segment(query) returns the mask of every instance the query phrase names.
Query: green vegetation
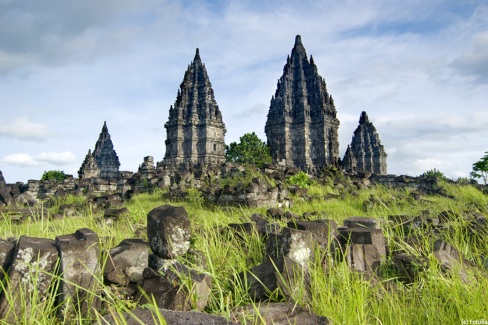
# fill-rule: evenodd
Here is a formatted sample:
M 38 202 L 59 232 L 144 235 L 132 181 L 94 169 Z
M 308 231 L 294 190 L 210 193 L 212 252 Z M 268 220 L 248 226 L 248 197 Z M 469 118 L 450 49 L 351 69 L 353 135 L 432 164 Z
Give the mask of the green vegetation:
M 448 179 L 444 174 L 444 173 L 439 170 L 438 170 L 435 168 L 432 169 L 427 171 L 420 175 L 420 176 L 425 177 L 433 177 L 438 178 L 443 180 L 447 180 Z
M 44 172 L 41 178 L 41 181 L 50 180 L 63 181 L 66 177 L 64 171 L 54 170 L 50 170 L 52 171 L 44 171 Z
M 300 172 L 292 176 L 287 179 L 287 183 L 290 185 L 296 185 L 302 187 L 308 187 L 311 185 L 315 184 L 315 183 L 306 172 L 300 171 Z
M 486 319 L 486 293 L 488 289 L 488 273 L 483 267 L 488 251 L 488 234 L 471 235 L 472 223 L 465 217 L 467 212 L 488 215 L 488 196 L 473 186 L 452 184 L 440 181 L 446 196 L 425 196 L 418 200 L 414 200 L 409 189 L 388 189 L 380 186 L 367 189 L 343 190 L 316 183 L 308 184 L 308 190 L 318 195 L 333 193 L 338 197 L 327 200 L 319 198 L 309 201 L 297 200 L 290 210 L 295 213 L 318 212 L 311 218 L 336 220 L 340 225 L 345 218 L 353 216 L 373 216 L 383 221 L 383 228 L 390 253 L 402 249 L 417 255 L 421 253 L 427 257 L 428 268 L 419 268 L 418 276 L 413 283 L 407 284 L 399 281 L 390 255 L 381 266 L 383 276 L 379 282 L 370 282 L 348 268 L 345 262 L 328 260 L 327 264 L 333 266 L 324 271 L 321 263 L 310 263 L 309 268 L 311 277 L 312 295 L 310 301 L 297 297 L 297 303 L 317 314 L 326 316 L 335 324 L 458 324 L 463 319 Z M 192 247 L 203 252 L 207 259 L 207 267 L 203 271 L 211 276 L 213 285 L 206 312 L 229 317 L 233 308 L 253 303 L 238 274 L 262 262 L 264 255 L 264 243 L 257 233 L 238 236 L 231 232 L 221 234 L 221 228 L 230 223 L 252 222 L 250 218 L 253 213 L 265 214 L 266 208 L 249 208 L 245 207 L 223 208 L 216 206 L 206 206 L 199 191 L 190 189 L 186 198 L 180 201 L 170 201 L 162 197 L 162 190 L 149 194 L 139 194 L 124 204 L 131 212 L 110 226 L 103 222 L 102 212 L 94 212 L 84 198 L 71 196 L 53 204 L 49 210 L 50 214 L 59 213 L 61 204 L 73 204 L 82 207 L 82 217 L 51 218 L 43 215 L 20 224 L 13 224 L 7 215 L 0 214 L 0 238 L 18 237 L 24 235 L 55 239 L 56 235 L 72 233 L 81 228 L 87 227 L 99 233 L 104 248 L 115 247 L 123 239 L 137 237 L 145 239 L 146 214 L 152 209 L 163 204 L 185 206 L 192 223 Z M 438 229 L 436 234 L 457 248 L 471 263 L 477 266 L 469 271 L 470 282 L 465 283 L 456 272 L 444 273 L 432 253 L 432 242 L 429 236 L 419 238 L 419 247 L 414 249 L 404 238 L 404 230 L 388 221 L 388 215 L 404 215 L 417 216 L 427 213 L 431 216 L 436 216 L 445 210 L 456 216 L 448 227 Z M 100 291 L 89 293 L 107 303 L 101 313 L 109 313 L 120 319 L 122 313 L 130 310 L 134 304 L 116 296 L 108 287 Z M 56 324 L 60 322 L 52 315 L 56 306 L 51 303 L 44 303 L 38 305 L 19 319 L 19 324 Z M 309 182 L 303 174 L 289 182 L 299 185 Z M 155 319 L 160 319 L 154 304 L 147 304 L 146 308 L 153 310 Z M 92 310 L 91 320 L 101 317 L 99 312 Z M 274 296 L 276 300 L 281 300 L 277 291 Z M 76 320 L 81 324 L 85 321 L 80 317 Z M 413 229 L 411 235 L 420 234 Z M 317 251 L 318 256 L 322 256 L 323 252 Z
M 488 152 L 486 152 L 484 157 L 482 158 L 477 162 L 473 164 L 473 170 L 470 175 L 474 178 L 482 178 L 486 186 L 488 179 Z
M 262 167 L 264 164 L 273 162 L 270 154 L 269 147 L 262 141 L 258 137 L 254 132 L 250 133 L 247 133 L 242 136 L 239 143 L 233 142 L 228 146 L 226 146 L 226 160 L 231 162 L 235 162 L 243 164 L 254 164 L 259 167 Z

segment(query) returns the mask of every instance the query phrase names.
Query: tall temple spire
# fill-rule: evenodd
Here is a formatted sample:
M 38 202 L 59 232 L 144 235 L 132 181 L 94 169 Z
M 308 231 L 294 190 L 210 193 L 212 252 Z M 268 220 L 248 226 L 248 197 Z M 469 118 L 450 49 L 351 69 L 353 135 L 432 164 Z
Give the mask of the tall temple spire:
M 213 90 L 205 66 L 202 61 L 197 47 L 194 59 L 189 66 L 180 85 L 175 103 L 170 110 L 169 117 L 165 127 L 167 131 L 166 148 L 164 163 L 168 165 L 174 165 L 186 162 L 219 163 L 225 161 L 225 145 L 224 138 L 226 131 L 220 110 L 215 99 Z
M 100 177 L 104 179 L 113 179 L 119 177 L 119 170 L 120 164 L 119 159 L 114 149 L 114 146 L 111 139 L 106 122 L 105 121 L 100 134 L 98 140 L 95 145 L 95 148 L 93 152 L 93 157 L 95 161 L 97 166 L 100 170 Z
M 337 163 L 339 155 L 338 130 L 339 122 L 336 116 L 336 110 L 331 97 L 327 91 L 325 81 L 318 73 L 314 61 L 310 62 L 308 58 L 300 36 L 296 35 L 295 43 L 291 54 L 288 58 L 283 70 L 283 74 L 279 80 L 275 94 L 271 101 L 265 131 L 271 154 L 276 162 L 284 161 L 286 165 L 295 166 L 307 170 L 317 170 L 323 167 Z

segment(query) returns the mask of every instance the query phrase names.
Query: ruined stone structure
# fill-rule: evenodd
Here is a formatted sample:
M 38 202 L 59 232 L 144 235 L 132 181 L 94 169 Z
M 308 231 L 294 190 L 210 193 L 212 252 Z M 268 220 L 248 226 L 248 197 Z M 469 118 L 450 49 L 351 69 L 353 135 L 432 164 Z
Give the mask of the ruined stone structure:
M 167 131 L 166 150 L 163 162 L 166 165 L 171 165 L 175 166 L 181 163 L 194 163 L 217 164 L 225 162 L 225 143 L 224 138 L 226 131 L 219 108 L 215 99 L 213 90 L 204 64 L 203 64 L 197 48 L 194 59 L 188 67 L 180 86 L 174 106 L 170 107 L 168 122 L 164 125 Z
M 93 157 L 97 165 L 100 170 L 100 177 L 104 179 L 113 179 L 119 177 L 119 168 L 120 164 L 119 159 L 116 153 L 107 127 L 106 122 L 105 121 L 102 130 L 93 152 Z
M 78 175 L 80 179 L 84 179 L 95 178 L 100 177 L 100 170 L 97 165 L 95 159 L 92 154 L 90 149 L 87 154 L 84 161 L 78 172 Z
M 351 149 L 350 145 L 348 145 L 345 155 L 342 161 L 342 167 L 344 171 L 354 174 L 357 170 L 357 162 L 355 157 Z
M 336 110 L 332 96 L 328 93 L 324 79 L 320 76 L 312 57 L 308 58 L 300 36 L 296 35 L 295 44 L 284 68 L 283 75 L 278 81 L 276 93 L 272 98 L 265 128 L 268 146 L 275 162 L 283 161 L 288 166 L 295 166 L 305 170 L 313 171 L 329 165 L 337 163 L 339 156 L 339 150 L 338 133 L 339 121 L 336 116 Z
M 375 127 L 369 120 L 368 115 L 363 111 L 360 116 L 359 125 L 354 132 L 351 144 L 351 150 L 357 162 L 357 171 L 369 172 L 380 175 L 387 175 L 387 168 L 386 159 L 387 155 L 381 142 Z M 345 156 L 343 160 L 347 160 Z
M 0 172 L 0 188 L 5 186 L 6 184 L 6 182 L 1 171 Z

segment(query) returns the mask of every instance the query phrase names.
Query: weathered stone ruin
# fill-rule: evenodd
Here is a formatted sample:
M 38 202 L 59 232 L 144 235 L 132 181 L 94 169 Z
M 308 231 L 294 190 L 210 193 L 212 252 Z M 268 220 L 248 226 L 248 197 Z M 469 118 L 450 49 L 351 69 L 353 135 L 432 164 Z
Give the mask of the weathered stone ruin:
M 94 157 L 91 152 L 91 149 L 90 149 L 83 162 L 78 172 L 78 175 L 80 179 L 85 179 L 96 178 L 100 177 L 101 172 L 97 165 Z
M 288 166 L 295 166 L 307 171 L 314 171 L 326 166 L 337 164 L 339 153 L 338 131 L 339 121 L 336 116 L 336 110 L 332 96 L 328 93 L 325 81 L 319 74 L 312 57 L 308 58 L 299 34 L 295 40 L 295 44 L 284 68 L 282 77 L 278 81 L 276 93 L 272 98 L 266 124 L 265 131 L 270 152 L 275 162 L 283 162 Z
M 119 178 L 119 170 L 120 164 L 119 159 L 115 151 L 107 126 L 105 121 L 96 144 L 92 155 L 91 151 L 90 149 L 78 173 L 80 179 L 99 177 L 106 180 L 117 179 Z
M 195 56 L 185 73 L 183 81 L 180 86 L 174 106 L 170 107 L 168 122 L 164 125 L 167 131 L 166 143 L 166 151 L 163 162 L 166 165 L 177 166 L 182 163 L 194 163 L 219 164 L 225 161 L 225 143 L 224 138 L 226 131 L 219 108 L 215 99 L 213 90 L 204 64 L 203 64 L 197 48 Z
M 355 174 L 357 171 L 357 161 L 351 149 L 350 145 L 348 145 L 344 157 L 342 161 L 342 167 L 344 171 L 350 174 Z
M 0 188 L 4 187 L 6 184 L 6 182 L 1 171 L 0 172 Z
M 386 159 L 387 155 L 381 142 L 375 127 L 369 120 L 368 115 L 363 111 L 360 116 L 359 125 L 354 132 L 350 148 L 352 152 L 352 157 L 350 152 L 346 152 L 346 156 L 344 157 L 343 164 L 346 170 L 352 169 L 354 163 L 352 159 L 354 158 L 356 162 L 356 171 L 361 172 L 370 172 L 374 174 L 383 175 L 387 175 L 387 168 Z

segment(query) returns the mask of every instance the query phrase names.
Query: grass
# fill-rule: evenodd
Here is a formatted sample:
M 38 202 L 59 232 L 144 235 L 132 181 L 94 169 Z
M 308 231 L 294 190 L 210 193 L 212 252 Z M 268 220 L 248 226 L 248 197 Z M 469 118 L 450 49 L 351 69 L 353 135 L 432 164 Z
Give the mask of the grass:
M 399 189 L 389 189 L 380 186 L 367 189 L 338 189 L 329 184 L 322 185 L 313 182 L 309 187 L 309 195 L 316 198 L 311 201 L 295 198 L 290 211 L 300 215 L 306 212 L 318 212 L 313 219 L 332 219 L 341 224 L 345 218 L 353 216 L 367 216 L 382 219 L 383 229 L 390 252 L 402 251 L 425 256 L 429 266 L 421 270 L 413 283 L 400 282 L 392 267 L 391 255 L 381 266 L 383 277 L 378 281 L 369 282 L 362 276 L 350 270 L 344 262 L 329 260 L 327 264 L 332 266 L 325 270 L 319 262 L 309 264 L 311 295 L 308 299 L 297 296 L 295 302 L 317 314 L 327 316 L 334 324 L 428 324 L 432 323 L 455 324 L 464 319 L 486 319 L 486 293 L 488 289 L 488 273 L 482 267 L 488 252 L 488 233 L 472 233 L 473 225 L 469 218 L 472 214 L 488 214 L 488 196 L 472 186 L 462 186 L 445 183 L 440 184 L 447 196 L 425 196 L 418 200 L 413 199 L 409 190 Z M 211 276 L 213 287 L 205 312 L 230 318 L 234 308 L 251 304 L 257 311 L 259 303 L 253 302 L 239 274 L 262 262 L 264 257 L 264 242 L 257 233 L 245 234 L 222 230 L 230 223 L 250 222 L 250 216 L 255 213 L 265 214 L 266 209 L 241 207 L 227 208 L 209 206 L 196 190 L 184 201 L 171 201 L 162 197 L 163 192 L 158 190 L 151 194 L 140 194 L 125 203 L 130 213 L 111 225 L 105 223 L 101 212 L 94 212 L 82 197 L 69 197 L 55 203 L 49 210 L 49 215 L 41 215 L 19 224 L 12 223 L 7 214 L 0 214 L 0 238 L 17 238 L 22 235 L 54 239 L 58 235 L 72 233 L 81 228 L 87 227 L 98 233 L 105 249 L 113 248 L 124 239 L 144 235 L 139 229 L 145 229 L 147 213 L 157 206 L 171 204 L 185 207 L 192 223 L 192 248 L 203 252 L 207 260 L 206 267 L 198 270 Z M 407 215 L 413 217 L 424 215 L 435 217 L 447 210 L 453 217 L 446 228 L 436 230 L 436 235 L 447 241 L 477 267 L 469 269 L 470 282 L 465 283 L 456 272 L 444 273 L 432 253 L 433 238 L 418 229 L 407 230 L 388 221 L 389 215 Z M 116 324 L 125 324 L 122 314 L 130 311 L 135 305 L 117 297 L 109 288 L 101 286 L 101 290 L 88 293 L 103 302 L 104 309 L 90 312 L 89 319 L 101 321 L 101 313 L 112 314 Z M 60 321 L 54 316 L 57 306 L 52 302 L 46 302 L 19 316 L 19 324 L 55 324 Z M 84 207 L 81 217 L 50 218 L 59 211 L 60 205 L 74 203 Z M 402 237 L 410 231 L 410 235 L 423 234 L 414 247 Z M 152 308 L 156 321 L 162 317 L 152 303 L 147 308 Z M 8 296 L 8 282 L 4 281 L 0 289 Z M 282 296 L 278 291 L 274 296 L 279 302 Z M 335 193 L 328 200 L 322 198 L 329 193 Z M 26 301 L 27 293 L 18 292 L 23 296 L 22 301 Z M 34 291 L 34 301 L 40 300 Z M 82 316 L 78 314 L 77 321 L 83 321 Z M 276 221 L 284 226 L 286 221 Z M 192 283 L 185 283 L 191 289 Z M 259 316 L 255 323 L 259 325 Z

